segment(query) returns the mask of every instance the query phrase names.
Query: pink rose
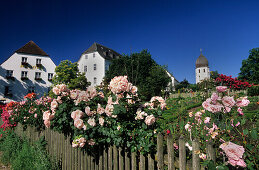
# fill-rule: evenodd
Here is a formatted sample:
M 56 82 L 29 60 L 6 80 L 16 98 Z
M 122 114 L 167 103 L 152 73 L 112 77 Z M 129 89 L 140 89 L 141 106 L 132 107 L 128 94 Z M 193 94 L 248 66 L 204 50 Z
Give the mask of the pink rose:
M 234 98 L 233 97 L 225 96 L 222 98 L 222 102 L 224 106 L 232 108 L 235 104 Z
M 210 117 L 205 117 L 204 122 L 206 124 L 210 122 Z
M 50 121 L 48 120 L 44 120 L 44 124 L 46 127 L 47 128 L 51 127 L 50 126 Z
M 95 119 L 93 118 L 89 118 L 91 119 L 87 119 L 89 120 L 87 121 L 89 125 L 94 127 L 95 125 L 96 127 Z
M 37 114 L 34 114 L 34 117 L 37 118 Z
M 240 107 L 236 110 L 240 113 L 238 114 L 242 116 L 243 115 L 244 115 L 243 111 Z
M 101 116 L 99 119 L 99 123 L 102 127 L 104 124 L 104 120 Z
M 92 116 L 93 114 L 94 113 L 90 111 L 90 107 L 88 105 L 85 109 L 85 113 L 89 116 Z
M 75 119 L 79 119 L 83 117 L 84 116 L 84 112 L 83 112 L 80 110 L 76 110 L 77 111 L 73 111 L 71 114 L 71 119 L 72 117 L 75 121 Z
M 57 101 L 60 105 L 62 102 L 61 96 L 59 96 L 57 97 Z
M 217 86 L 216 89 L 218 92 L 225 92 L 227 90 L 227 86 Z
M 91 146 L 95 145 L 95 143 L 93 139 L 91 139 L 88 141 L 88 145 L 92 145 Z
M 81 119 L 75 119 L 74 122 L 74 126 L 79 129 L 81 129 L 84 125 L 83 120 Z
M 135 86 L 132 86 L 131 92 L 132 94 L 136 94 L 138 90 L 139 89 Z
M 175 143 L 173 144 L 174 148 L 174 149 L 178 150 L 179 148 L 177 144 Z
M 97 113 L 99 114 L 103 114 L 105 111 L 103 107 L 101 107 L 101 106 L 98 102 Z
M 238 165 L 241 166 L 245 167 L 246 166 L 242 158 L 243 154 L 245 150 L 244 150 L 243 146 L 240 146 L 231 142 L 228 142 L 221 144 L 220 147 L 225 153 L 228 158 L 230 164 L 234 166 Z
M 43 120 L 49 120 L 51 114 L 49 110 L 44 112 L 43 113 Z
M 73 142 L 72 145 L 73 149 L 74 148 L 78 147 L 78 144 Z
M 98 95 L 102 98 L 104 98 L 104 93 L 100 91 L 99 93 L 98 91 Z
M 67 86 L 64 84 L 60 84 L 61 85 L 58 85 L 59 90 L 60 88 L 60 92 L 64 92 L 68 91 Z
M 58 103 L 57 100 L 54 99 L 51 103 L 51 109 L 56 109 L 58 107 Z
M 55 95 L 60 95 L 60 93 L 61 93 L 59 88 L 55 87 L 54 86 L 52 90 Z
M 240 97 L 242 98 L 238 98 L 236 104 L 238 107 L 243 107 L 247 106 L 250 102 L 247 98 L 248 97 Z
M 70 93 L 70 98 L 73 99 L 73 100 L 77 98 L 79 93 L 78 90 L 71 90 Z
M 189 130 L 187 131 L 191 131 L 191 127 L 192 127 L 188 122 L 185 126 L 186 131 Z
M 148 126 L 153 124 L 155 122 L 155 118 L 154 115 L 150 115 L 145 118 L 145 122 Z
M 112 117 L 113 109 L 114 109 L 113 105 L 111 105 L 107 104 L 105 110 L 106 115 L 110 117 L 111 115 Z
M 88 93 L 91 99 L 95 97 L 96 95 L 97 97 L 97 92 L 95 87 L 91 86 L 93 87 L 88 87 L 87 89 L 87 93 Z

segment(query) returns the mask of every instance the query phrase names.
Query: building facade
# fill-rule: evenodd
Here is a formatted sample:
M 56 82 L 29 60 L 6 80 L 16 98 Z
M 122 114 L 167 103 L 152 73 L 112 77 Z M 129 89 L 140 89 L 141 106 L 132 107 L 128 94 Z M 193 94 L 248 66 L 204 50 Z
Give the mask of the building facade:
M 97 43 L 94 43 L 93 45 L 84 52 L 83 53 L 78 61 L 78 65 L 80 73 L 81 72 L 85 72 L 86 77 L 88 82 L 91 82 L 91 86 L 96 86 L 101 84 L 105 75 L 106 70 L 108 70 L 111 63 L 111 60 L 119 57 L 121 55 L 120 54 L 111 49 Z
M 49 88 L 52 83 L 52 77 L 53 77 L 56 65 L 51 59 L 47 53 L 46 53 L 38 46 L 32 41 L 30 41 L 22 47 L 14 52 L 14 53 L 1 64 L 0 71 L 0 96 L 13 100 L 18 101 L 22 100 L 25 95 L 31 92 L 35 92 L 40 96 L 44 95 L 44 93 L 48 93 Z
M 176 79 L 172 74 L 167 71 L 166 72 L 170 79 L 170 81 L 166 89 L 166 91 L 175 91 L 175 86 L 180 83 L 178 82 L 180 81 L 176 80 Z
M 209 79 L 210 78 L 210 74 L 208 61 L 206 57 L 201 53 L 197 60 L 196 61 L 196 65 L 195 63 L 196 67 L 195 71 L 196 79 L 196 84 L 200 82 L 205 79 Z

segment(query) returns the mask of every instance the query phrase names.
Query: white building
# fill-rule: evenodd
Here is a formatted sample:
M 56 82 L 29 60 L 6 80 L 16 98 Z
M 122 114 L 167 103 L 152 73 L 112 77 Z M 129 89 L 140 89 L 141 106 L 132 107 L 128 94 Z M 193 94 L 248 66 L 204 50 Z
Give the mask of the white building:
M 178 83 L 179 85 L 179 83 L 172 74 L 167 71 L 166 72 L 170 79 L 170 81 L 166 89 L 168 91 L 175 91 L 175 87 Z
M 91 82 L 91 86 L 93 86 L 100 85 L 105 75 L 105 71 L 108 69 L 112 59 L 117 58 L 121 55 L 120 54 L 111 49 L 99 44 L 95 43 L 91 46 L 91 47 L 86 50 L 81 56 L 78 62 L 79 71 L 81 72 L 85 72 L 86 76 L 88 82 Z
M 1 64 L 0 71 L 0 96 L 11 99 L 17 101 L 22 100 L 25 95 L 31 92 L 35 92 L 41 96 L 48 92 L 48 88 L 51 86 L 52 82 L 51 82 L 54 72 L 56 66 L 47 53 L 46 53 L 32 41 L 30 41 L 22 47 L 14 52 L 14 53 Z
M 210 74 L 208 61 L 206 57 L 202 55 L 202 52 L 196 61 L 196 67 L 195 71 L 196 77 L 196 84 L 200 82 L 205 79 L 209 79 L 210 78 Z

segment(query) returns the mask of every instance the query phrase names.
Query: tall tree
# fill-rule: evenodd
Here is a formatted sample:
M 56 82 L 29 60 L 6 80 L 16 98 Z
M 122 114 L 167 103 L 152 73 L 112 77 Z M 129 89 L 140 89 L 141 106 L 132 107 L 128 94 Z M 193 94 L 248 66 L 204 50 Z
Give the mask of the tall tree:
M 80 73 L 78 68 L 78 64 L 76 62 L 74 63 L 68 60 L 63 60 L 65 61 L 61 61 L 61 62 L 55 69 L 55 75 L 53 78 L 53 85 L 61 84 L 65 84 L 71 89 L 78 89 L 85 90 L 87 86 L 91 85 L 90 84 L 87 80 L 85 76 L 85 73 Z
M 144 50 L 139 53 L 133 53 L 130 55 L 125 55 L 117 59 L 114 59 L 111 64 L 108 71 L 106 73 L 105 81 L 108 82 L 114 77 L 116 76 L 120 76 L 127 75 L 130 82 L 137 86 L 140 94 L 144 100 L 149 100 L 152 96 L 157 95 L 161 95 L 161 90 L 163 90 L 168 84 L 170 80 L 168 76 L 163 67 L 158 65 L 152 58 L 150 53 L 146 50 Z
M 254 83 L 259 84 L 259 48 L 252 48 L 254 49 L 250 50 L 250 54 L 249 54 L 248 58 L 242 61 L 242 65 L 240 69 L 240 72 L 238 78 L 242 80 L 246 80 L 251 83 Z

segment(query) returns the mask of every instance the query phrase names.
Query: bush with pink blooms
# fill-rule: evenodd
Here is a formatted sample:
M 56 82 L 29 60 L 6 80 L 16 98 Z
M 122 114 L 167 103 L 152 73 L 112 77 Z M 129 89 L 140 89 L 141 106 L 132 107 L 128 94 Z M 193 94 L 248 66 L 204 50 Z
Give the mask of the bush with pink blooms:
M 106 94 L 102 88 L 89 87 L 85 90 L 71 90 L 64 84 L 57 85 L 51 90 L 54 93 L 53 98 L 47 97 L 36 100 L 35 98 L 28 98 L 24 101 L 17 104 L 13 110 L 13 115 L 9 118 L 14 122 L 18 122 L 24 125 L 31 125 L 39 128 L 50 128 L 61 133 L 72 136 L 71 143 L 73 147 L 79 147 L 92 150 L 97 146 L 102 146 L 115 144 L 115 145 L 128 148 L 133 151 L 147 152 L 154 151 L 155 143 L 150 141 L 155 141 L 156 134 L 156 130 L 158 127 L 157 122 L 166 106 L 165 100 L 161 97 L 157 96 L 153 97 L 149 102 L 142 104 L 138 96 L 137 87 L 128 81 L 127 76 L 119 76 L 112 79 L 108 87 L 108 91 Z
M 239 168 L 258 169 L 258 147 L 259 149 L 258 140 L 258 130 L 256 124 L 252 122 L 258 119 L 248 119 L 244 114 L 243 110 L 248 106 L 250 102 L 247 97 L 241 97 L 237 98 L 226 96 L 224 92 L 228 89 L 223 86 L 217 86 L 217 91 L 211 95 L 212 96 L 202 103 L 203 109 L 195 112 L 189 112 L 187 116 L 183 121 L 185 122 L 184 129 L 188 140 L 186 144 L 191 154 L 192 149 L 191 147 L 192 141 L 197 137 L 201 143 L 201 148 L 199 155 L 205 165 L 209 166 L 210 168 L 215 169 L 217 165 L 219 168 Z M 215 165 L 212 161 L 207 160 L 206 156 L 204 156 L 206 152 L 206 144 L 211 141 L 217 149 L 216 155 L 217 161 Z

